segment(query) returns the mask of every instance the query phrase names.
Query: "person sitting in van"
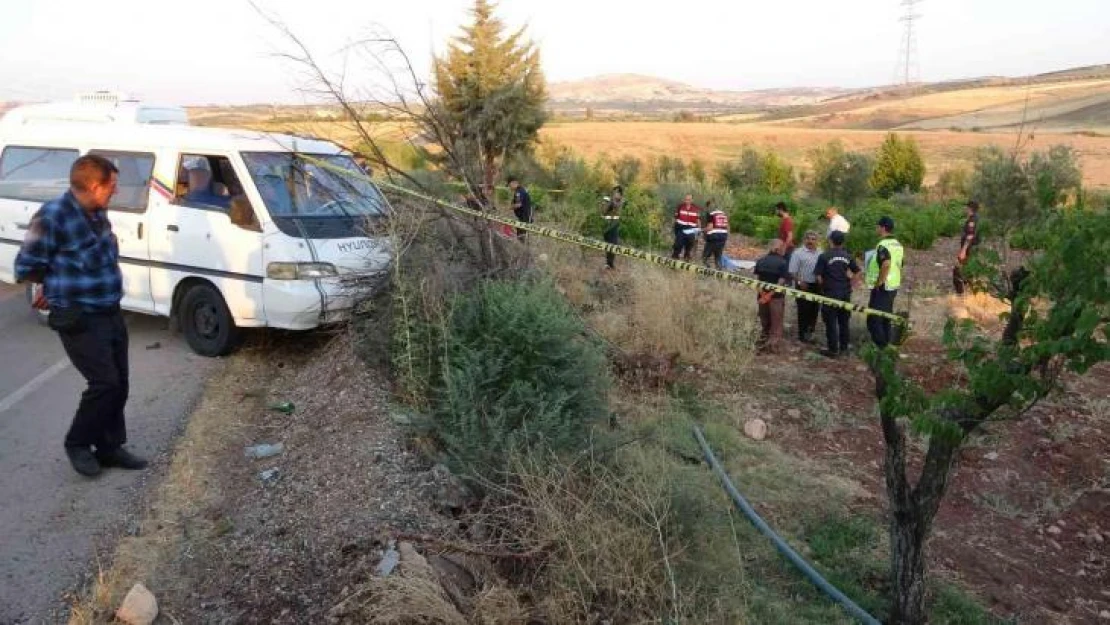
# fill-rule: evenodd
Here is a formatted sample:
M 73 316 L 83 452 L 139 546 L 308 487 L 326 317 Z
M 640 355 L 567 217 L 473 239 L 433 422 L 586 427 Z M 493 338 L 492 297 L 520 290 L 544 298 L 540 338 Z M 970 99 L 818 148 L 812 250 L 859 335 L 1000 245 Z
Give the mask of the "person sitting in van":
M 227 209 L 230 205 L 230 198 L 212 192 L 211 175 L 207 169 L 196 168 L 187 170 L 188 192 L 183 199 L 189 203 L 197 203 Z

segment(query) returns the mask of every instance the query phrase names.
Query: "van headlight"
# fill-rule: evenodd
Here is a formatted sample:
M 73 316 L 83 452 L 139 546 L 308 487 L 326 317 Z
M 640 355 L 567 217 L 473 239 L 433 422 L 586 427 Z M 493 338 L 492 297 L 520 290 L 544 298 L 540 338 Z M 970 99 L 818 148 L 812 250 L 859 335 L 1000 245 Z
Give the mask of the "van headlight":
M 271 279 L 282 280 L 312 279 L 334 277 L 338 275 L 336 267 L 330 263 L 304 263 L 282 262 L 272 262 L 267 265 L 267 277 Z

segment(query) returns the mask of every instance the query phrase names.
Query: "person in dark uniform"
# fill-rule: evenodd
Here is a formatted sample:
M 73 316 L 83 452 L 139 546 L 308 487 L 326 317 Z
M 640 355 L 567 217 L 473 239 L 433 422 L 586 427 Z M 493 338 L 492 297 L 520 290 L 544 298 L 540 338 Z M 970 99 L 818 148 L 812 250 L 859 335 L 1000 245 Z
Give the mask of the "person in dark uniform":
M 712 198 L 705 203 L 707 212 L 704 225 L 705 235 L 705 247 L 703 253 L 703 264 L 707 267 L 710 256 L 714 257 L 716 269 L 724 270 L 722 262 L 723 252 L 728 239 L 729 227 L 728 215 L 722 210 L 714 206 Z
M 966 219 L 962 231 L 960 247 L 952 273 L 954 290 L 957 294 L 962 295 L 967 287 L 967 281 L 963 275 L 963 267 L 979 243 L 979 203 L 971 199 L 966 205 Z
M 759 289 L 757 297 L 761 330 L 760 346 L 767 352 L 777 353 L 782 340 L 785 305 L 785 295 L 781 292 Z M 782 255 L 783 245 L 781 240 L 776 239 L 769 242 L 767 254 L 756 262 L 754 272 L 759 280 L 766 283 L 778 285 L 787 285 L 790 280 L 787 261 Z
M 533 223 L 533 207 L 531 198 L 527 190 L 520 182 L 518 178 L 514 177 L 509 179 L 509 186 L 512 193 L 512 209 L 518 221 L 529 223 Z M 518 228 L 518 237 L 523 238 L 526 236 L 526 231 Z
M 844 248 L 845 234 L 840 231 L 833 231 L 829 235 L 830 248 L 818 257 L 814 275 L 823 295 L 830 298 L 845 302 L 851 302 L 852 281 L 861 271 L 856 262 Z M 850 344 L 850 310 L 825 305 L 821 310 L 826 333 L 827 348 L 821 353 L 829 357 L 835 358 L 847 351 Z
M 602 215 L 604 222 L 603 238 L 605 242 L 616 245 L 620 244 L 620 225 L 621 211 L 624 205 L 623 188 L 619 185 L 613 188 L 603 211 Z M 609 269 L 615 269 L 615 253 L 606 252 L 606 264 Z
M 672 251 L 672 259 L 678 259 L 681 253 L 684 260 L 690 261 L 699 228 L 701 209 L 692 202 L 692 195 L 687 194 L 682 203 L 675 209 L 674 226 L 674 235 L 675 239 Z

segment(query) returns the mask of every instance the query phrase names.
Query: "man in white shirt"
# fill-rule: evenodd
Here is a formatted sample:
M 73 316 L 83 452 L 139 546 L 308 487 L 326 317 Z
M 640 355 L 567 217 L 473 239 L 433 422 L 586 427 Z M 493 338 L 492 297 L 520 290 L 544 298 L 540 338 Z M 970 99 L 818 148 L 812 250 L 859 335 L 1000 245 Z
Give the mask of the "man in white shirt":
M 826 237 L 836 230 L 847 235 L 850 229 L 850 225 L 846 218 L 839 214 L 838 208 L 829 206 L 825 211 L 825 218 L 829 220 L 829 224 Z

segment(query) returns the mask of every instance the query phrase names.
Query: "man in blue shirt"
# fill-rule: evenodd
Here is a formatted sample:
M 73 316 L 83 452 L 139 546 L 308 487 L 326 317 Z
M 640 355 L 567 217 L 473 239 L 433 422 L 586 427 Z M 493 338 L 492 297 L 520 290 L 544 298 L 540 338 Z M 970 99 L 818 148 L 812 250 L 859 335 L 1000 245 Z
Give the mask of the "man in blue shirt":
M 33 303 L 36 308 L 50 310 L 49 324 L 58 334 L 71 363 L 88 381 L 65 441 L 66 454 L 77 473 L 90 477 L 99 474 L 103 466 L 115 466 L 127 469 L 144 469 L 148 463 L 123 448 L 126 438 L 124 410 L 128 395 L 128 335 L 120 309 L 122 278 L 119 267 L 118 244 L 105 211 L 118 183 L 118 169 L 109 161 L 101 156 L 85 155 L 76 160 L 70 170 L 70 190 L 59 198 L 44 204 L 32 218 L 23 246 L 15 259 L 16 280 L 43 284 L 43 290 Z
M 509 186 L 512 193 L 512 208 L 518 221 L 529 223 L 533 223 L 533 210 L 532 201 L 529 193 L 526 188 L 522 186 L 518 178 L 514 177 L 509 179 Z M 518 237 L 522 238 L 526 237 L 527 231 L 518 228 Z

